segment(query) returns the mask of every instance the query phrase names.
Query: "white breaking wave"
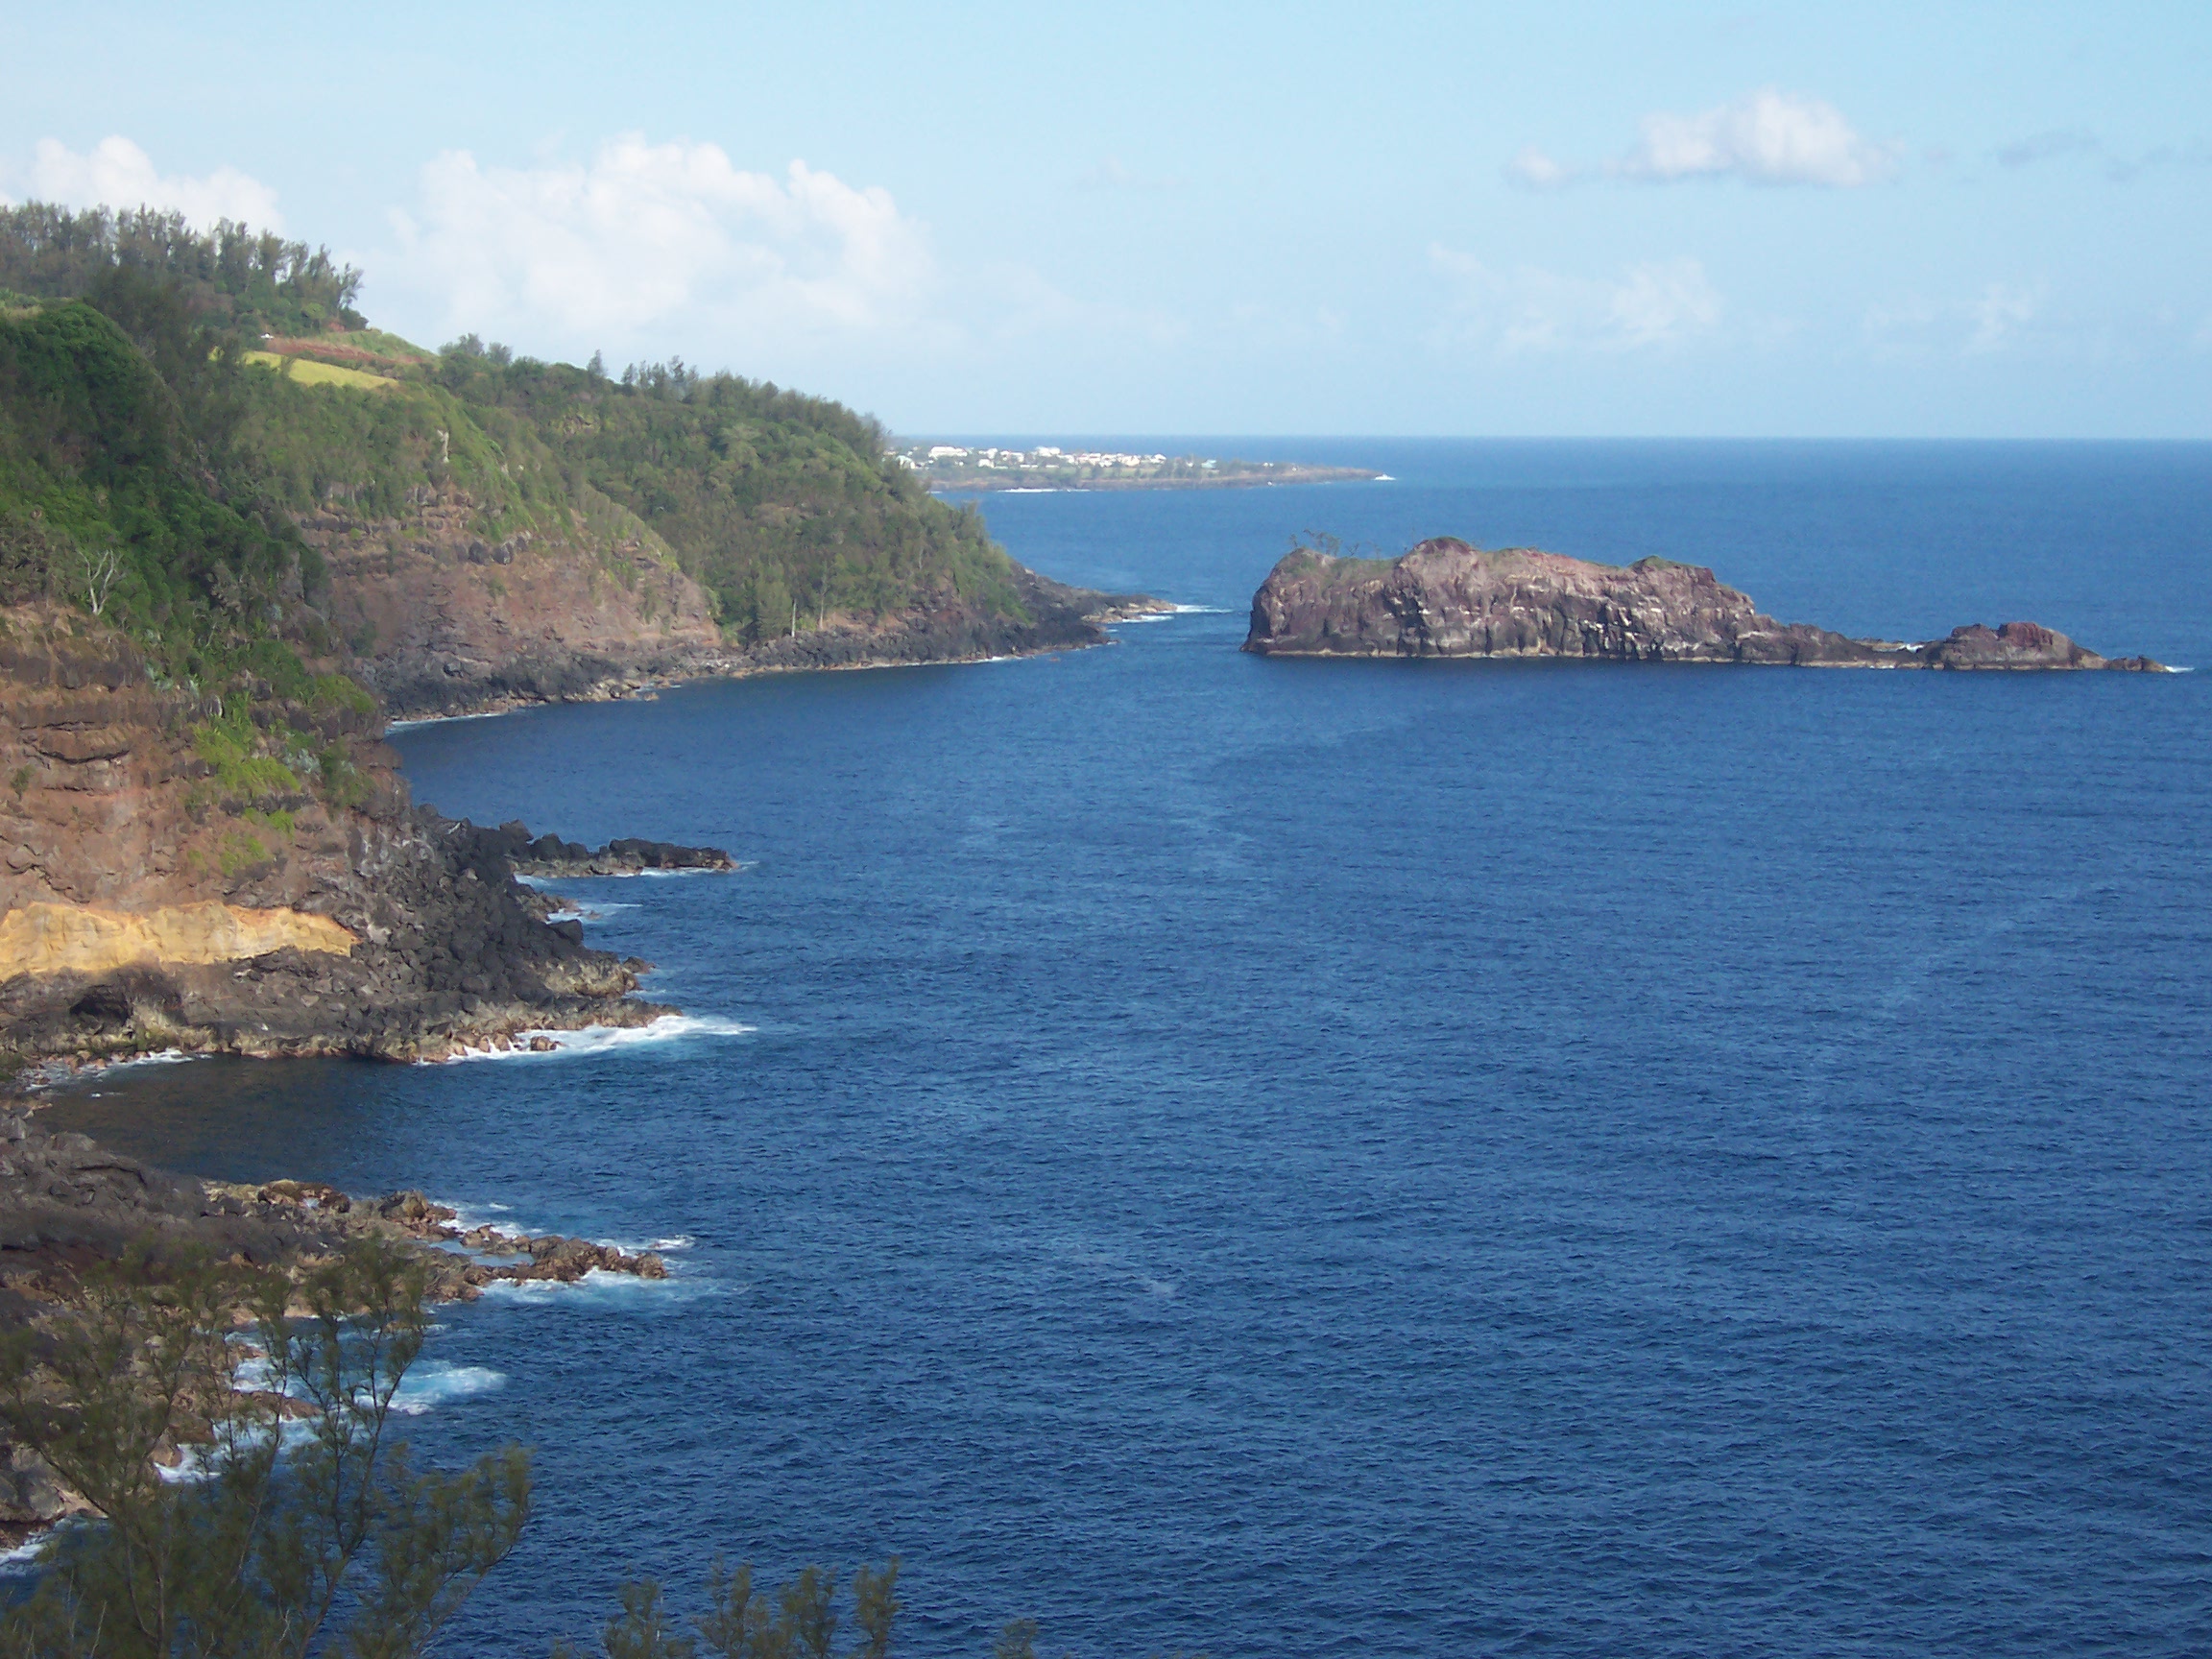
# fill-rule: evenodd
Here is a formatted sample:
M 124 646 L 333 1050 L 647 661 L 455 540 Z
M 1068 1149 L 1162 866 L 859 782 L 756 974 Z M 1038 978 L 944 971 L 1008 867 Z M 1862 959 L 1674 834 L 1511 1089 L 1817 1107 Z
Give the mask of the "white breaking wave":
M 497 1236 L 512 1239 L 523 1239 L 538 1236 L 544 1231 L 518 1224 L 512 1219 L 512 1206 L 493 1203 L 477 1206 L 432 1198 L 431 1202 L 455 1211 L 455 1216 L 450 1225 L 465 1233 L 487 1227 Z
M 622 869 L 604 873 L 584 872 L 572 876 L 551 877 L 517 874 L 514 878 L 518 883 L 541 890 L 553 890 L 556 883 L 637 878 L 640 877 L 655 878 L 697 877 L 739 873 L 752 867 L 757 860 L 733 860 L 733 868 Z M 602 908 L 636 908 L 636 903 L 593 901 Z
M 550 1060 L 564 1056 L 595 1055 L 625 1048 L 660 1046 L 697 1037 L 731 1037 L 751 1034 L 757 1028 L 728 1018 L 663 1014 L 642 1027 L 589 1026 L 579 1030 L 528 1030 L 516 1033 L 510 1041 L 518 1046 L 504 1049 L 469 1047 L 449 1057 L 447 1063 L 487 1060 Z M 530 1044 L 541 1037 L 552 1044 L 549 1049 L 532 1050 Z
M 485 1300 L 538 1302 L 558 1297 L 564 1306 L 637 1305 L 644 1300 L 687 1299 L 723 1293 L 723 1286 L 711 1281 L 686 1277 L 648 1280 L 636 1275 L 592 1268 L 577 1281 L 566 1283 L 555 1280 L 495 1280 L 481 1288 Z
M 1177 603 L 1166 610 L 1118 619 L 1107 626 L 1118 626 L 1165 622 L 1181 615 L 1203 614 L 1227 614 L 1232 613 L 1226 608 Z
M 505 1384 L 505 1374 L 483 1366 L 458 1365 L 437 1360 L 421 1360 L 409 1369 L 393 1400 L 394 1411 L 419 1417 L 442 1404 L 493 1392 Z
M 633 902 L 592 901 L 588 904 L 571 899 L 549 913 L 549 920 L 559 921 L 571 919 L 591 921 L 603 919 L 605 913 L 639 909 L 641 904 Z
M 170 1048 L 154 1052 L 109 1059 L 103 1058 L 82 1063 L 73 1071 L 57 1062 L 47 1064 L 40 1072 L 43 1081 L 58 1084 L 73 1079 L 97 1079 L 115 1071 L 140 1067 L 184 1063 L 203 1059 L 206 1056 Z M 101 1097 L 96 1090 L 91 1097 Z

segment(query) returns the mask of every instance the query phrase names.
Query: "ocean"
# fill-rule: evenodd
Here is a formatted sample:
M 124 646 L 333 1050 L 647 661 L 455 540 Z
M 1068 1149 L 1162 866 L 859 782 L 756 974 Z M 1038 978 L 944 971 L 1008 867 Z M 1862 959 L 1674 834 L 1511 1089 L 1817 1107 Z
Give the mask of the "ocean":
M 771 1574 L 901 1555 L 903 1653 L 981 1656 L 1005 1620 L 1033 1616 L 1050 1655 L 2188 1654 L 2212 1638 L 2212 675 L 1971 675 L 1600 664 L 1260 661 L 1238 652 L 1253 588 L 1302 530 L 1394 552 L 1431 533 L 1624 563 L 1651 553 L 1710 565 L 1779 617 L 1896 638 L 2030 617 L 2104 652 L 2212 667 L 2212 445 L 1229 442 L 1142 444 L 1379 467 L 1391 482 L 1202 493 L 992 495 L 983 510 L 1012 554 L 1064 581 L 1153 593 L 1191 608 L 1088 652 L 977 665 L 764 678 L 409 730 L 397 737 L 419 800 L 592 843 L 622 833 L 729 847 L 742 874 L 573 882 L 595 943 L 655 961 L 649 991 L 693 1018 L 657 1038 L 432 1068 L 198 1062 L 118 1070 L 63 1094 L 52 1115 L 128 1149 L 208 1175 L 422 1187 L 477 1216 L 670 1249 L 675 1280 L 522 1291 L 443 1311 L 410 1400 L 421 1450 L 452 1460 L 512 1437 L 537 1448 L 538 1506 L 523 1547 L 477 1593 L 444 1651 L 529 1654 L 596 1632 L 625 1574 L 657 1576 L 685 1610 L 717 1551 Z

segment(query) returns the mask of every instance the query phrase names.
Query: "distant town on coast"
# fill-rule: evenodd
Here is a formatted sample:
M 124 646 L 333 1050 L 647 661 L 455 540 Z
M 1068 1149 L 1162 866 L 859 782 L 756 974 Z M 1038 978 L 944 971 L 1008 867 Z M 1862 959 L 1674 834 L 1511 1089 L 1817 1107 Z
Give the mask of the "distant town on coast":
M 1386 479 L 1387 475 L 1373 469 L 1284 462 L 1068 448 L 1053 445 L 1022 448 L 918 442 L 886 452 L 902 468 L 919 475 L 932 491 L 1039 489 L 1084 490 L 1102 489 L 1227 487 Z

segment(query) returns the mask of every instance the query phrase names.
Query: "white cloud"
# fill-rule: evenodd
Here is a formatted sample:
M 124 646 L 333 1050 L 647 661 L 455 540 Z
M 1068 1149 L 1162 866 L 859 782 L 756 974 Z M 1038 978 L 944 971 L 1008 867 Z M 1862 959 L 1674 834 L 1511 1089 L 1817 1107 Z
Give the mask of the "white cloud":
M 1671 348 L 1713 331 L 1719 325 L 1723 301 L 1697 259 L 1688 257 L 1631 265 L 1613 280 L 1576 277 L 1527 266 L 1496 272 L 1474 256 L 1436 246 L 1431 249 L 1432 263 L 1454 280 L 1456 289 L 1451 336 L 1488 346 L 1503 355 L 1572 350 L 1622 352 Z
M 2108 364 L 2174 350 L 2176 343 L 2190 340 L 2182 316 L 2159 306 L 2147 311 L 2116 309 L 2077 294 L 2070 299 L 2042 280 L 2026 283 L 1998 280 L 1942 297 L 1910 295 L 1870 305 L 1861 316 L 1863 341 L 1876 357 L 1895 361 L 1937 362 L 1986 359 Z M 2211 322 L 2196 342 L 2212 343 Z
M 1895 146 L 1875 144 L 1862 137 L 1835 107 L 1819 99 L 1766 89 L 1691 117 L 1661 112 L 1645 117 L 1641 143 L 1616 164 L 1615 171 L 1624 178 L 1660 182 L 1705 177 L 1733 176 L 1758 184 L 1798 184 L 1843 188 L 1863 185 L 1892 175 L 1896 159 Z
M 1558 189 L 1574 181 L 1577 175 L 1576 170 L 1556 160 L 1533 144 L 1524 147 L 1506 167 L 1508 180 L 1526 187 L 1542 190 Z
M 122 135 L 110 135 L 81 155 L 53 138 L 37 142 L 29 167 L 11 172 L 10 183 L 18 184 L 26 197 L 81 208 L 104 205 L 125 210 L 145 206 L 180 212 L 197 228 L 207 228 L 224 217 L 266 230 L 280 231 L 284 226 L 274 190 L 234 167 L 223 166 L 204 176 L 160 175 L 144 150 Z
M 692 332 L 724 348 L 757 345 L 790 334 L 873 335 L 918 320 L 935 274 L 925 232 L 881 188 L 856 188 L 795 160 L 782 179 L 740 169 L 713 143 L 650 143 L 635 132 L 605 142 L 589 163 L 517 168 L 481 165 L 466 151 L 444 154 L 421 169 L 419 211 L 395 214 L 400 284 L 435 295 L 449 328 L 618 344 L 645 333 Z
M 2038 308 L 2036 297 L 2030 291 L 2001 283 L 1991 283 L 1972 307 L 1974 329 L 1964 349 L 1970 352 L 1986 352 L 1999 349 L 2035 319 Z

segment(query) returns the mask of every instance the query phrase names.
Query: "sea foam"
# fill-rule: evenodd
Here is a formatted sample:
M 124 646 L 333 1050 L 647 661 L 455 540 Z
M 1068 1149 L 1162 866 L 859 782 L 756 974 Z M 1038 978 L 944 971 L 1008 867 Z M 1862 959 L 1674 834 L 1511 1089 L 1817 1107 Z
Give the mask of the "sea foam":
M 551 1304 L 581 1310 L 596 1307 L 649 1307 L 722 1294 L 726 1286 L 712 1280 L 691 1277 L 651 1280 L 636 1275 L 592 1268 L 573 1283 L 555 1280 L 495 1280 L 481 1288 L 484 1301 Z
M 1168 610 L 1116 619 L 1108 627 L 1165 622 L 1181 615 L 1232 613 L 1228 608 L 1197 605 L 1174 604 Z
M 425 716 L 388 722 L 386 729 L 387 734 L 437 725 L 497 718 L 517 712 L 518 709 L 512 708 L 452 714 Z
M 504 1386 L 506 1374 L 484 1366 L 455 1364 L 437 1360 L 419 1360 L 406 1374 L 393 1399 L 393 1410 L 406 1415 L 419 1417 L 441 1405 L 483 1395 Z
M 629 1048 L 661 1046 L 697 1038 L 735 1037 L 752 1033 L 756 1027 L 732 1020 L 713 1016 L 663 1015 L 640 1027 L 589 1026 L 577 1030 L 528 1030 L 516 1033 L 511 1041 L 520 1046 L 506 1049 L 467 1047 L 448 1057 L 447 1063 L 489 1060 L 550 1060 L 565 1056 L 597 1055 Z M 553 1047 L 535 1051 L 528 1046 L 538 1037 L 549 1040 Z

